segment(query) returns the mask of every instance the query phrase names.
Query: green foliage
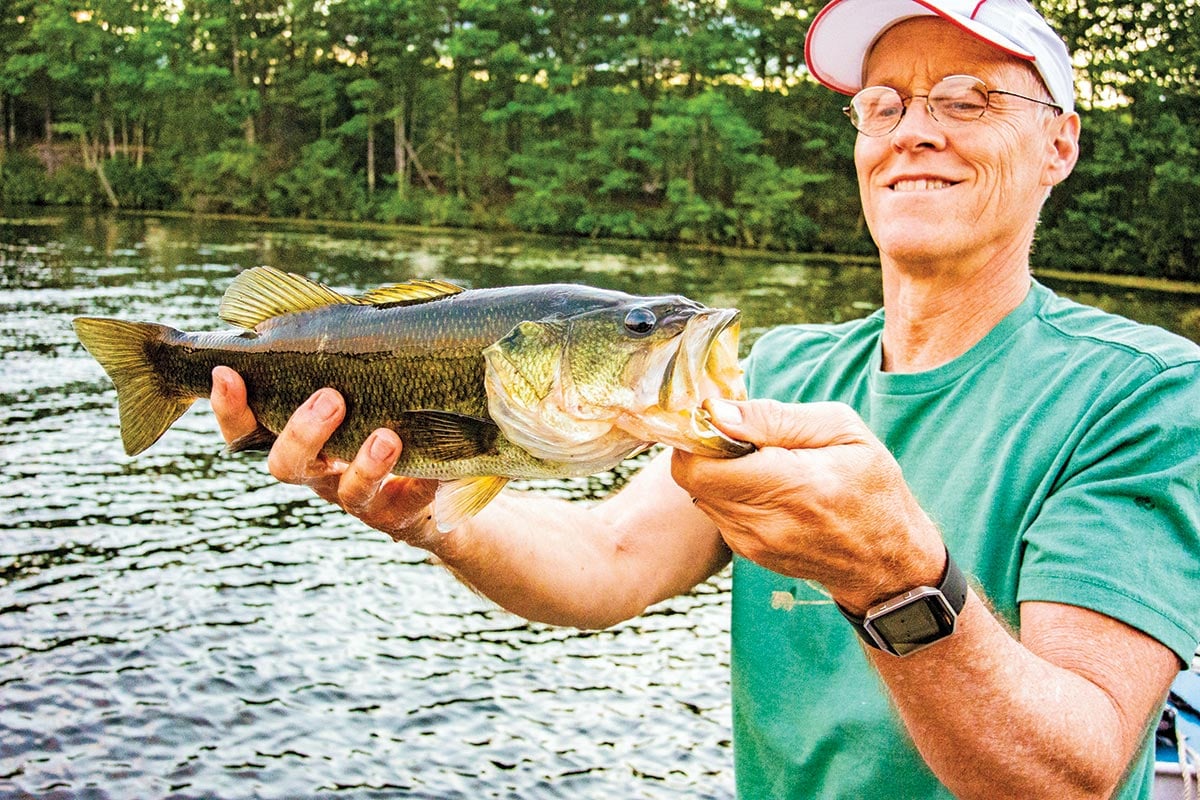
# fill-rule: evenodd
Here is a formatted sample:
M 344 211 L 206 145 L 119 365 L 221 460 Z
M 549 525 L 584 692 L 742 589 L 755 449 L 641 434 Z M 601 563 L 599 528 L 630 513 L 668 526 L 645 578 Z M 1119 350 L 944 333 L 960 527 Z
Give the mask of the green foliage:
M 1148 158 L 1152 171 L 1147 194 L 1148 215 L 1137 239 L 1144 250 L 1146 262 L 1154 274 L 1170 278 L 1196 278 L 1200 261 L 1200 205 L 1195 201 L 1200 195 L 1200 139 L 1194 126 L 1184 123 L 1172 114 L 1165 114 L 1155 119 L 1149 140 L 1156 146 Z
M 745 246 L 766 249 L 806 252 L 816 249 L 819 226 L 815 221 L 799 210 L 812 205 L 807 199 L 813 188 L 818 189 L 827 182 L 828 176 L 821 174 L 809 174 L 796 167 L 781 169 L 770 159 L 758 158 L 743 185 L 735 194 L 734 203 L 738 213 L 738 242 Z
M 433 194 L 427 197 L 425 204 L 425 224 L 441 227 L 471 227 L 473 220 L 467 201 L 461 198 L 448 194 Z
M 383 199 L 374 204 L 371 218 L 381 222 L 403 224 L 416 224 L 429 226 L 463 228 L 481 225 L 496 227 L 496 221 L 483 219 L 479 210 L 471 207 L 468 201 L 448 194 L 424 191 L 415 191 L 402 196 L 393 191 L 388 193 Z
M 397 192 L 389 192 L 374 204 L 371 218 L 376 221 L 385 223 L 414 225 L 426 222 L 425 218 L 423 198 L 410 193 L 402 195 Z
M 32 205 L 44 202 L 46 194 L 46 171 L 40 160 L 26 153 L 11 153 L 0 164 L 0 203 L 7 205 Z
M 268 207 L 271 214 L 277 216 L 308 218 L 333 217 L 361 219 L 366 206 L 364 188 L 359 185 L 356 176 L 346 168 L 343 152 L 337 141 L 322 139 L 304 147 L 298 160 L 292 168 L 276 176 L 268 192 Z
M 568 150 L 558 142 L 550 142 L 531 148 L 528 153 L 514 156 L 509 161 L 512 176 L 510 180 L 515 190 L 507 216 L 518 229 L 541 233 L 568 234 L 579 232 L 579 220 L 587 210 L 588 202 L 582 180 L 582 176 Z
M 1092 112 L 1084 120 L 1089 133 L 1085 155 L 1067 184 L 1055 191 L 1044 215 L 1044 228 L 1037 251 L 1038 263 L 1069 269 L 1124 273 L 1193 280 L 1200 277 L 1200 207 L 1193 201 L 1200 193 L 1200 132 L 1171 112 L 1153 115 L 1148 127 L 1128 113 Z
M 514 177 L 514 183 L 518 188 L 509 208 L 508 217 L 514 226 L 521 230 L 542 233 L 565 234 L 580 233 L 600 233 L 600 230 L 590 230 L 580 223 L 588 208 L 587 198 L 580 193 L 562 188 L 561 181 L 555 180 L 542 184 Z
M 706 199 L 694 190 L 686 178 L 672 178 L 667 185 L 667 220 L 670 237 L 686 242 L 717 243 L 729 240 L 734 233 L 735 225 L 733 217 L 718 201 Z
M 266 212 L 267 177 L 264 166 L 265 154 L 263 148 L 238 139 L 224 141 L 219 149 L 199 155 L 187 165 L 183 188 L 184 201 L 188 206 L 203 211 L 257 214 Z
M 173 183 L 173 172 L 165 166 L 153 161 L 139 167 L 128 158 L 119 157 L 105 162 L 105 172 L 123 208 L 155 210 L 170 209 L 178 203 L 178 192 Z
M 785 250 L 874 253 L 860 210 L 853 164 L 854 132 L 839 112 L 844 100 L 809 80 L 802 66 L 803 34 L 822 3 L 760 0 L 614 0 L 600 5 L 552 0 L 533 5 L 515 0 L 145 0 L 10 0 L 0 19 L 0 102 L 7 127 L 0 156 L 0 198 L 5 202 L 103 203 L 97 174 L 47 157 L 56 170 L 48 176 L 31 154 L 53 130 L 53 147 L 95 153 L 122 206 L 359 219 L 456 226 L 496 226 L 567 235 L 645 238 Z M 1044 210 L 1036 260 L 1043 265 L 1200 279 L 1200 65 L 1200 7 L 1189 2 L 1092 4 L 1074 0 L 1039 0 L 1077 54 L 1084 121 L 1083 155 L 1074 175 L 1053 193 Z
M 47 177 L 43 193 L 45 202 L 52 205 L 99 206 L 104 204 L 105 198 L 95 173 L 80 166 L 72 165 L 58 169 Z
M 597 237 L 635 239 L 666 238 L 661 235 L 661 231 L 653 228 L 653 218 L 645 214 L 640 215 L 635 209 L 611 205 L 593 204 L 576 219 L 575 232 L 586 236 Z

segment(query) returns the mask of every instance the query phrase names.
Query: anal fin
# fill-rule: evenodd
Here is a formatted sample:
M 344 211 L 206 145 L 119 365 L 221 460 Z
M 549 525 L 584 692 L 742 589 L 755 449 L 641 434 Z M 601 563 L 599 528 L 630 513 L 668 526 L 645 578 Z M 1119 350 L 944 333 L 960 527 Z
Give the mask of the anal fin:
M 479 476 L 440 483 L 433 502 L 438 532 L 448 532 L 483 509 L 490 501 L 496 497 L 508 482 L 508 478 L 493 476 Z

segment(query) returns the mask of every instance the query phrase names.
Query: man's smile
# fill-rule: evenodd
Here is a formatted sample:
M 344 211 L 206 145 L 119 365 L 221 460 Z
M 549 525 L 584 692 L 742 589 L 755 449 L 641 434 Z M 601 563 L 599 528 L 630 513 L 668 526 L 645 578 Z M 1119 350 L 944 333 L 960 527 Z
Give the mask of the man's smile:
M 926 177 L 918 177 L 914 178 L 904 178 L 898 179 L 887 185 L 889 189 L 896 192 L 920 192 L 944 189 L 957 185 L 958 182 L 938 178 Z

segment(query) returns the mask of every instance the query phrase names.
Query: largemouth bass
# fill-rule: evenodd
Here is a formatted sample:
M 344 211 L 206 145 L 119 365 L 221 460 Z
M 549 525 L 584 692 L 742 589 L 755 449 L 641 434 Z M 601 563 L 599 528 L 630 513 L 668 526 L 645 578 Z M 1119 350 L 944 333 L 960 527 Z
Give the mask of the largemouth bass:
M 327 455 L 349 461 L 373 429 L 391 427 L 404 443 L 394 473 L 441 480 L 434 506 L 438 527 L 447 531 L 479 511 L 512 479 L 582 476 L 605 470 L 657 442 L 707 456 L 736 458 L 754 446 L 733 440 L 714 428 L 701 404 L 708 398 L 745 398 L 737 354 L 739 311 L 708 308 L 681 296 L 641 297 L 579 285 L 547 285 L 469 290 L 441 281 L 412 281 L 349 296 L 306 278 L 265 266 L 238 274 L 222 299 L 220 318 L 241 330 L 187 333 L 158 324 L 82 317 L 73 321 L 79 339 L 105 370 L 117 389 L 122 440 L 127 453 L 134 456 L 154 443 L 196 399 L 211 394 L 211 369 L 221 364 L 241 373 L 260 430 L 229 445 L 231 451 L 267 449 L 295 409 L 318 388 L 332 386 L 346 398 L 346 418 L 324 447 Z

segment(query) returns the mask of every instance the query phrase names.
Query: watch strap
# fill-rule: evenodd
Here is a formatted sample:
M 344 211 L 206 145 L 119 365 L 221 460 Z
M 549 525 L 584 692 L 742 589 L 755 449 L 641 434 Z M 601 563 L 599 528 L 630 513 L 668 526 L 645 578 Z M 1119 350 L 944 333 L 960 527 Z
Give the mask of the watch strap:
M 936 589 L 946 600 L 955 615 L 960 614 L 965 604 L 968 588 L 968 584 L 964 574 L 954 561 L 947 548 L 946 553 L 946 564 L 940 581 Z M 856 616 L 835 601 L 836 607 L 865 643 L 875 649 L 883 649 L 870 633 L 865 626 L 865 617 Z M 913 591 L 924 587 L 915 587 Z

